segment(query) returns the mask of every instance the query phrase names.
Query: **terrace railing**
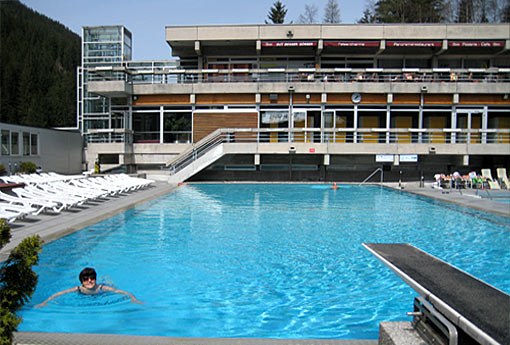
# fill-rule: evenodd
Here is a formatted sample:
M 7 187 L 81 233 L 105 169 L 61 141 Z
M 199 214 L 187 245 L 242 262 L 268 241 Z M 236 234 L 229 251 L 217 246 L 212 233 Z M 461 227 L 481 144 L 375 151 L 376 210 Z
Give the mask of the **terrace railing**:
M 413 83 L 417 82 L 438 83 L 466 83 L 489 82 L 497 83 L 504 82 L 510 82 L 510 68 L 475 68 L 461 69 L 439 68 L 426 69 L 414 68 L 391 69 L 375 68 L 296 68 L 292 69 L 280 68 L 254 69 L 182 69 L 177 66 L 161 67 L 153 66 L 144 68 L 128 67 L 105 67 L 89 68 L 90 75 L 88 81 L 102 81 L 121 80 L 134 84 L 177 84 L 200 83 L 273 83 L 277 82 L 294 83 L 328 82 L 371 83 Z
M 235 129 L 224 128 L 216 130 L 200 141 L 194 144 L 166 164 L 172 176 L 202 157 L 213 149 L 223 144 L 248 143 L 270 144 L 275 143 L 307 143 L 342 144 L 346 143 L 363 144 L 463 144 L 467 145 L 480 144 L 499 144 L 507 146 L 510 144 L 510 129 L 487 130 L 475 129 L 470 130 L 462 129 L 453 130 L 439 129 L 403 129 L 349 128 L 324 129 L 312 128 L 288 128 L 266 129 L 235 128 Z

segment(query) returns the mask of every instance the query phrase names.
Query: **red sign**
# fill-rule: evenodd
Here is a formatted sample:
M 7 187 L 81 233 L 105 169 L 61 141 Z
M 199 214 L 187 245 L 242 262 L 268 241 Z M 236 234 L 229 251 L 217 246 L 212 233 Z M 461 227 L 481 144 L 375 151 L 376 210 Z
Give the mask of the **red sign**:
M 387 48 L 388 47 L 422 47 L 426 48 L 433 47 L 441 47 L 443 42 L 439 41 L 391 41 L 386 43 Z
M 277 41 L 275 42 L 262 42 L 262 47 L 313 47 L 317 46 L 317 42 L 315 41 Z
M 379 41 L 330 41 L 328 42 L 324 42 L 324 46 L 345 47 L 379 47 L 380 44 Z
M 449 47 L 504 47 L 505 43 L 504 41 L 450 41 L 448 44 Z
M 311 153 L 315 153 L 315 148 L 310 148 L 309 151 Z

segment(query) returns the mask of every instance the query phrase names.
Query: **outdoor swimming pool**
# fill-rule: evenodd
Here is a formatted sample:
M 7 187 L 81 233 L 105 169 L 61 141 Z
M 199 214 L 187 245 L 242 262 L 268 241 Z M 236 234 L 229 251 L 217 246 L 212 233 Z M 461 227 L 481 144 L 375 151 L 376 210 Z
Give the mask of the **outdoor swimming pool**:
M 348 339 L 377 339 L 380 321 L 409 320 L 404 314 L 411 309 L 415 293 L 360 245 L 364 242 L 401 242 L 410 243 L 482 279 L 506 292 L 510 292 L 510 219 L 492 215 L 373 186 L 343 186 L 335 191 L 324 185 L 282 184 L 197 184 L 183 186 L 168 195 L 45 245 L 36 271 L 39 275 L 39 284 L 30 304 L 22 309 L 20 331 L 104 333 L 190 337 L 325 338 Z M 86 265 L 98 271 L 98 280 L 130 292 L 145 303 L 141 305 L 131 303 L 120 295 L 85 296 L 74 294 L 61 296 L 39 310 L 32 307 L 54 293 L 79 284 L 78 274 Z

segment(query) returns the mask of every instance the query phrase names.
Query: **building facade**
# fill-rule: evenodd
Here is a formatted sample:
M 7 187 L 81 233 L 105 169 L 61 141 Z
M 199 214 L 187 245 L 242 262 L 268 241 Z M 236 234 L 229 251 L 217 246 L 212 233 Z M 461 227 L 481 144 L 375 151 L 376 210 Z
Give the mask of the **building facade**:
M 82 171 L 82 139 L 81 134 L 77 131 L 72 132 L 67 130 L 57 130 L 34 127 L 0 123 L 0 140 L 1 144 L 0 157 L 0 163 L 4 166 L 6 174 L 13 174 L 17 172 L 22 162 L 31 162 L 44 171 L 49 171 L 64 174 L 80 174 Z
M 361 181 L 379 167 L 387 178 L 429 179 L 436 173 L 466 172 L 483 168 L 510 167 L 510 24 L 454 25 L 432 24 L 428 25 L 259 25 L 166 27 L 166 39 L 176 60 L 160 61 L 130 61 L 131 34 L 124 27 L 84 27 L 83 32 L 83 61 L 80 73 L 78 120 L 88 143 L 86 153 L 89 164 L 99 158 L 103 166 L 123 166 L 130 170 L 150 170 L 172 175 L 203 157 L 200 166 L 180 179 L 211 180 L 324 180 Z M 209 153 L 220 144 L 221 152 Z

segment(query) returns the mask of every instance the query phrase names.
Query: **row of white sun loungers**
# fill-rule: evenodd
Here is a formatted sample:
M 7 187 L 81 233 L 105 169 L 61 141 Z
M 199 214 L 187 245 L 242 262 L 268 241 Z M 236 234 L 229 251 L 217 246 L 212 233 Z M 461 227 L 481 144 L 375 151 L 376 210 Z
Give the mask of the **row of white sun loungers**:
M 82 205 L 87 202 L 102 199 L 121 194 L 128 193 L 150 186 L 154 181 L 122 174 L 109 175 L 98 177 L 89 177 L 82 175 L 62 175 L 54 173 L 40 173 L 42 174 L 15 175 L 0 177 L 6 183 L 24 184 L 24 187 L 17 187 L 12 189 L 13 195 L 0 192 L 0 218 L 5 219 L 10 223 L 30 215 L 37 215 L 45 211 L 59 213 L 64 210 Z

